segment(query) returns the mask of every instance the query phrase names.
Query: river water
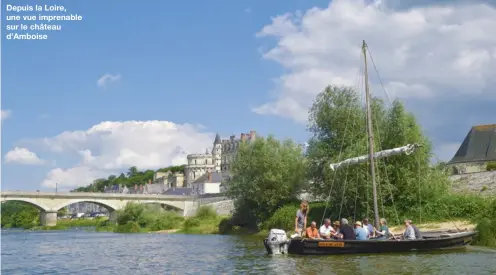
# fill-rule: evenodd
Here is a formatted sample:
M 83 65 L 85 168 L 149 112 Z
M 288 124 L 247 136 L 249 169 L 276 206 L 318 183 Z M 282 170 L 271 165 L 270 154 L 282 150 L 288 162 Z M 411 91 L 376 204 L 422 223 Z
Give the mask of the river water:
M 123 234 L 90 232 L 82 230 L 39 232 L 41 231 L 1 230 L 1 274 L 6 275 L 41 274 L 45 275 L 52 274 L 117 274 L 121 275 L 158 274 L 342 274 L 483 274 L 496 274 L 496 251 L 482 248 L 470 248 L 463 252 L 435 253 L 358 255 L 328 256 L 268 256 L 260 239 L 235 236 L 207 235 L 155 234 Z

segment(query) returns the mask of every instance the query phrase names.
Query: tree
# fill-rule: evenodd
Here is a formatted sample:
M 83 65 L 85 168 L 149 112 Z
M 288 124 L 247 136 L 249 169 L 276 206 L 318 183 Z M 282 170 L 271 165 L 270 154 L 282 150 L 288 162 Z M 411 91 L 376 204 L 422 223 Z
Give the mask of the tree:
M 305 175 L 306 165 L 304 156 L 301 147 L 290 140 L 280 142 L 270 135 L 267 139 L 261 138 L 257 138 L 254 142 L 248 143 L 241 143 L 237 154 L 231 168 L 232 177 L 226 183 L 227 195 L 235 201 L 235 208 L 236 216 L 243 219 L 244 225 L 255 226 L 270 217 L 278 208 L 287 203 L 293 202 L 302 189 L 305 185 Z
M 309 176 L 313 182 L 311 186 L 311 193 L 329 199 L 329 204 L 336 216 L 359 217 L 371 214 L 372 197 L 371 184 L 369 173 L 369 163 L 351 166 L 332 172 L 328 165 L 349 158 L 368 154 L 368 149 L 366 125 L 366 113 L 360 101 L 359 95 L 351 88 L 330 86 L 317 96 L 310 111 L 308 128 L 313 135 L 309 142 L 307 153 L 309 161 Z M 419 143 L 424 145 L 413 154 L 408 156 L 399 155 L 376 161 L 376 178 L 378 193 L 379 211 L 382 216 L 389 216 L 394 214 L 389 211 L 395 210 L 406 211 L 417 205 L 419 201 L 419 189 L 423 200 L 447 190 L 447 178 L 438 170 L 430 167 L 431 145 L 428 139 L 423 134 L 413 115 L 406 112 L 400 101 L 394 101 L 389 109 L 379 98 L 373 98 L 371 103 L 375 141 L 375 151 L 390 149 L 414 143 Z
M 155 173 L 155 171 L 153 170 L 140 171 L 137 167 L 133 166 L 128 169 L 127 176 L 122 172 L 119 176 L 111 175 L 106 178 L 97 179 L 87 186 L 77 188 L 70 192 L 103 192 L 105 187 L 109 187 L 115 185 L 121 185 L 125 186 L 129 188 L 134 186 L 136 184 L 140 185 L 147 183 L 152 180 Z M 166 171 L 177 172 L 184 171 L 185 165 L 179 166 L 171 166 L 163 168 L 158 169 L 157 172 L 168 172 Z

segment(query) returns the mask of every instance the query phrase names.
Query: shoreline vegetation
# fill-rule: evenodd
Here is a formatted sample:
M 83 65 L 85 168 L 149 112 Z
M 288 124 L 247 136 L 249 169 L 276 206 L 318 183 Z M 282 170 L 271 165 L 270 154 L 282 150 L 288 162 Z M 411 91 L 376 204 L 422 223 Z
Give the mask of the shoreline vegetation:
M 118 212 L 116 224 L 111 224 L 107 221 L 99 221 L 95 226 L 97 231 L 110 231 L 120 233 L 135 233 L 146 232 L 200 234 L 246 234 L 265 237 L 270 228 L 280 228 L 291 234 L 294 228 L 295 216 L 300 202 L 299 195 L 306 192 L 321 202 L 310 202 L 307 223 L 314 221 L 320 224 L 324 216 L 334 221 L 344 217 L 351 221 L 373 218 L 372 190 L 368 163 L 359 164 L 332 171 L 328 165 L 353 157 L 367 155 L 368 151 L 367 137 L 364 133 L 366 116 L 360 97 L 352 88 L 329 86 L 316 97 L 309 113 L 308 130 L 312 134 L 305 151 L 302 146 L 291 140 L 278 140 L 272 136 L 260 137 L 250 142 L 241 142 L 236 155 L 230 166 L 231 177 L 225 182 L 226 196 L 234 200 L 234 213 L 228 217 L 219 217 L 212 208 L 202 207 L 194 217 L 185 218 L 174 212 L 166 211 L 159 206 L 129 204 Z M 413 115 L 406 111 L 402 103 L 394 101 L 387 104 L 377 97 L 371 100 L 375 126 L 374 133 L 377 151 L 418 143 L 423 145 L 411 154 L 393 156 L 376 161 L 379 217 L 385 217 L 394 233 L 402 233 L 402 220 L 409 219 L 422 230 L 468 229 L 475 228 L 478 232 L 473 244 L 496 247 L 496 197 L 453 192 L 446 165 L 440 163 L 432 165 L 432 145 Z M 2 209 L 2 226 L 30 228 L 39 224 L 37 210 L 24 204 L 23 208 Z M 127 178 L 124 174 L 94 183 L 78 191 L 102 190 L 112 184 L 123 182 L 130 186 L 135 184 L 135 179 L 143 180 L 152 176 L 154 171 L 139 172 L 136 167 L 131 167 Z

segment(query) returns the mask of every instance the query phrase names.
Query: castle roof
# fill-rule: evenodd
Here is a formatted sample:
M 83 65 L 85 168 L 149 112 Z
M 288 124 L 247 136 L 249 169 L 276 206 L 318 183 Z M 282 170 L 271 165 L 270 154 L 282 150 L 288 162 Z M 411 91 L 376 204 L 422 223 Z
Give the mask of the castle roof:
M 214 145 L 219 144 L 221 144 L 221 139 L 219 133 L 217 133 L 214 141 Z
M 453 158 L 448 163 L 480 162 L 491 161 L 496 161 L 496 124 L 491 124 L 489 125 L 483 125 L 473 126 L 467 135 Z
M 193 183 L 193 184 L 206 183 L 219 183 L 221 182 L 223 178 L 221 174 L 218 172 L 211 172 L 211 178 L 209 182 L 209 174 L 208 172 L 197 178 Z

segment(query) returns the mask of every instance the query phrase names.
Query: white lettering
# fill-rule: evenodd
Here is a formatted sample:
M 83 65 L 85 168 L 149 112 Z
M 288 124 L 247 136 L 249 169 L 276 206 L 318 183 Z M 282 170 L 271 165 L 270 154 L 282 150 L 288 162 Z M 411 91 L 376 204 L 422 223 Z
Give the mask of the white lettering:
M 22 12 L 33 11 L 33 6 L 27 5 L 22 6 L 18 6 L 7 4 L 6 7 L 6 11 Z

